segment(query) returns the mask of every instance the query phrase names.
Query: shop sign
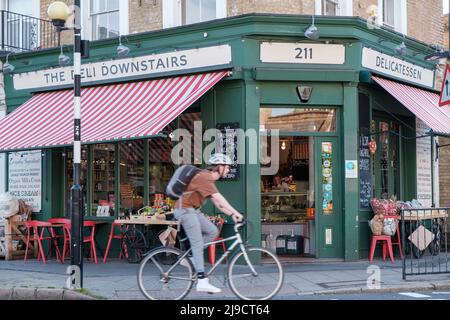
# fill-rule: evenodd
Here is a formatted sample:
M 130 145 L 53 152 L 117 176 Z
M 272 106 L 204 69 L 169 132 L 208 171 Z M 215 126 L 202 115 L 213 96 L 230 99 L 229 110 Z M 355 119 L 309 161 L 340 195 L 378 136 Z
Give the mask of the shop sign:
M 152 76 L 163 73 L 182 71 L 199 68 L 228 65 L 232 62 L 230 45 L 221 45 L 219 46 L 207 47 L 195 49 L 183 50 L 124 59 L 114 60 L 84 64 L 81 67 L 82 84 L 93 82 L 117 82 L 126 78 Z M 56 68 L 42 70 L 14 75 L 14 88 L 17 90 L 55 87 L 72 85 L 74 81 L 73 70 L 73 66 Z
M 421 138 L 416 140 L 416 147 L 417 169 L 417 199 L 423 206 L 427 207 L 431 207 L 432 203 L 432 190 L 431 167 L 431 142 L 429 136 L 425 138 Z M 416 135 L 419 136 L 425 135 L 430 130 L 424 122 L 419 119 L 416 119 Z M 435 175 L 435 179 L 439 179 L 438 175 Z
M 357 166 L 358 161 L 356 160 L 345 160 L 345 177 L 348 178 L 358 178 L 358 164 Z
M 362 61 L 362 66 L 382 74 L 390 76 L 394 78 L 410 82 L 427 87 L 433 88 L 434 78 L 434 71 L 405 61 L 368 48 L 363 48 Z
M 298 43 L 265 42 L 264 42 L 262 42 L 260 46 L 260 59 L 262 63 L 283 63 L 306 64 L 345 64 L 345 46 L 338 44 L 320 44 Z
M 41 212 L 41 198 L 42 176 L 42 168 L 41 164 L 42 160 L 41 151 L 14 152 L 9 154 L 8 177 L 8 184 L 9 192 L 17 198 L 22 200 L 33 208 L 33 212 Z

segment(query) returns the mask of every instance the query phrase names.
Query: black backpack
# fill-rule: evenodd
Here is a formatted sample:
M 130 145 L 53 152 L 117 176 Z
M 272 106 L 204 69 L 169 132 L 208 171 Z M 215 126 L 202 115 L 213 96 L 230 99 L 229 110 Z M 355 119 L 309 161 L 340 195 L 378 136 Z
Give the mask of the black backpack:
M 198 173 L 202 171 L 202 170 L 192 165 L 182 165 L 175 171 L 168 184 L 166 188 L 166 193 L 172 200 L 176 200 L 180 198 L 185 191 L 188 185 L 194 176 Z

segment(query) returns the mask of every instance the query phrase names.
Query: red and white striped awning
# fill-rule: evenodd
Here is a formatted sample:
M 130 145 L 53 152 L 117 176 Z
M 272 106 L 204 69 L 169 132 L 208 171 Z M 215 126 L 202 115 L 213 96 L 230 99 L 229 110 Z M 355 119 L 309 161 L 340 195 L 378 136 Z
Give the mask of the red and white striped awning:
M 436 133 L 450 134 L 450 106 L 438 107 L 439 95 L 435 93 L 410 86 L 390 80 L 378 77 L 372 76 L 372 79 L 387 91 L 397 100 L 413 113 L 417 117 L 421 120 Z
M 230 72 L 227 71 L 216 72 L 146 81 L 85 88 L 82 89 L 81 116 L 81 137 L 82 143 L 90 143 L 125 140 L 132 138 L 143 138 L 156 135 L 187 108 Z M 73 90 L 60 91 L 37 94 L 6 117 L 0 120 L 0 151 L 72 145 L 73 141 Z

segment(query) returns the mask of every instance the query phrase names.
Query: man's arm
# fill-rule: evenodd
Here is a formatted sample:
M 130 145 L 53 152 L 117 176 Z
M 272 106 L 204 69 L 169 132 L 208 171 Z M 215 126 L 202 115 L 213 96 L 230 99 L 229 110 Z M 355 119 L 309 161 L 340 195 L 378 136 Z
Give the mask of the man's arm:
M 215 193 L 211 195 L 211 199 L 214 204 L 219 210 L 232 217 L 235 222 L 237 222 L 242 221 L 243 217 L 238 211 L 233 208 L 223 196 L 219 193 Z

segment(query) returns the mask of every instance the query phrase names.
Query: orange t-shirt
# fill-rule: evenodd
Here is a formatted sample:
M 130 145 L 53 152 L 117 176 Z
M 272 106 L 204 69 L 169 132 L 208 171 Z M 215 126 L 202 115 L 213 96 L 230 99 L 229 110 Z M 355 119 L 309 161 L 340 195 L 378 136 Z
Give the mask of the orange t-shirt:
M 215 184 L 215 179 L 213 179 L 211 172 L 207 170 L 203 170 L 203 171 L 195 175 L 187 187 L 182 199 L 182 208 L 199 208 L 203 203 L 205 199 L 209 197 L 213 194 L 219 192 Z M 179 199 L 175 205 L 175 209 L 179 207 Z

